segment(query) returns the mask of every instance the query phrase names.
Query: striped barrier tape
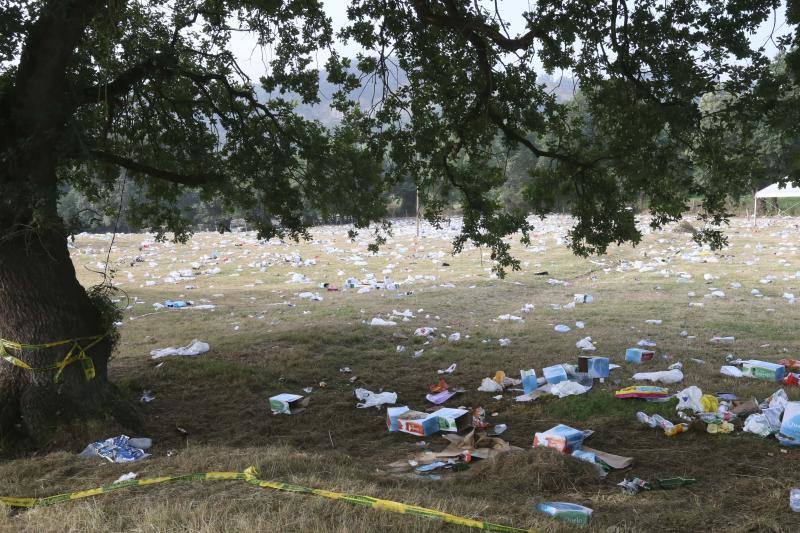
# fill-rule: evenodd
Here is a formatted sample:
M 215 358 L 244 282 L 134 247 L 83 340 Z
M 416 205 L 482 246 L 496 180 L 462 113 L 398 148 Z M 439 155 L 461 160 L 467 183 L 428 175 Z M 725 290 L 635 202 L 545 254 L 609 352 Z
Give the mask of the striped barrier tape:
M 98 335 L 87 337 L 83 337 L 39 344 L 24 344 L 0 338 L 0 358 L 19 368 L 36 372 L 40 371 L 57 370 L 53 380 L 58 382 L 64 369 L 70 364 L 80 361 L 87 381 L 94 379 L 96 374 L 93 361 L 85 352 L 101 341 L 106 335 Z M 12 354 L 7 350 L 13 350 L 20 353 L 25 350 L 53 348 L 72 344 L 66 355 L 61 361 L 48 366 L 36 368 L 32 367 L 24 361 Z M 89 342 L 85 346 L 80 343 Z
M 444 522 L 487 531 L 506 533 L 525 533 L 531 531 L 468 518 L 431 509 L 373 497 L 334 492 L 322 489 L 317 489 L 286 483 L 260 480 L 255 467 L 249 467 L 243 472 L 210 472 L 127 480 L 86 490 L 37 498 L 29 497 L 0 497 L 0 503 L 8 506 L 30 508 L 47 506 L 108 493 L 138 486 L 144 486 L 181 481 L 241 480 L 258 487 L 293 493 L 311 494 L 334 500 L 344 501 L 369 508 L 439 520 Z

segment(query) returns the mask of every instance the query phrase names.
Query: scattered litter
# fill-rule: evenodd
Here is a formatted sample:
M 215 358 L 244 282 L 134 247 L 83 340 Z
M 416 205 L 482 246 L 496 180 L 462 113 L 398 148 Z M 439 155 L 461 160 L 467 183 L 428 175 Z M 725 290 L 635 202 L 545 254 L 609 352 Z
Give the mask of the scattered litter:
M 610 369 L 609 359 L 606 357 L 579 356 L 578 361 L 578 372 L 589 376 L 587 377 L 603 379 L 608 377 Z
M 780 381 L 784 378 L 785 368 L 783 365 L 779 364 L 756 360 L 748 360 L 742 362 L 742 372 L 743 376 L 772 381 Z
M 700 388 L 696 386 L 691 386 L 682 390 L 675 395 L 678 400 L 676 408 L 677 411 L 689 410 L 695 413 L 709 413 L 716 412 L 719 405 L 719 400 L 714 396 L 707 394 L 703 394 Z
M 383 319 L 379 317 L 374 317 L 370 322 L 370 326 L 395 326 L 398 324 L 394 321 L 388 320 Z
M 537 389 L 538 383 L 536 374 L 535 369 L 529 369 L 527 370 L 521 370 L 521 379 L 523 387 L 524 394 L 528 395 L 532 393 Z
M 800 489 L 796 488 L 792 488 L 790 491 L 789 502 L 790 500 L 790 507 L 793 512 L 800 512 Z
M 618 484 L 627 494 L 634 495 L 638 494 L 641 490 L 654 490 L 658 489 L 667 490 L 671 490 L 676 488 L 694 484 L 696 480 L 692 478 L 685 478 L 679 477 L 663 479 L 659 479 L 652 483 L 635 477 L 630 480 L 624 480 Z
M 447 369 L 441 370 L 437 370 L 438 375 L 439 374 L 451 374 L 455 371 L 457 367 L 457 363 L 452 363 Z
M 626 351 L 626 362 L 637 364 L 648 361 L 652 360 L 655 356 L 655 352 L 648 350 L 644 350 L 640 348 L 628 348 Z
M 192 342 L 185 346 L 181 347 L 171 347 L 153 350 L 150 353 L 152 359 L 156 359 L 164 357 L 176 355 L 185 356 L 196 356 L 209 351 L 210 345 L 197 339 L 194 339 Z
M 427 394 L 426 396 L 426 400 L 436 405 L 440 405 L 444 403 L 451 398 L 456 395 L 458 391 L 443 390 L 435 393 Z
M 505 347 L 510 346 L 511 342 L 512 341 L 508 338 L 499 338 L 498 341 L 501 347 Z
M 723 375 L 736 378 L 740 378 L 744 375 L 742 371 L 738 368 L 734 366 L 726 365 L 720 366 L 720 373 Z
M 373 407 L 380 408 L 381 405 L 388 404 L 395 404 L 397 400 L 397 394 L 392 392 L 387 392 L 375 393 L 366 389 L 360 388 L 353 391 L 356 398 L 362 402 L 356 405 L 357 408 L 364 408 Z
M 306 291 L 307 292 L 302 292 L 297 295 L 301 299 L 307 299 L 313 301 L 322 301 L 323 299 L 318 293 L 314 293 Z
M 122 475 L 113 482 L 113 484 L 121 483 L 123 482 L 132 480 L 136 478 L 138 474 L 133 472 L 128 472 L 130 473 L 124 474 Z
M 637 412 L 636 415 L 638 421 L 652 428 L 660 427 L 667 436 L 673 436 L 688 431 L 689 425 L 685 423 L 675 424 L 665 419 L 661 416 L 657 414 L 650 416 L 643 412 Z
M 499 384 L 490 378 L 483 378 L 481 384 L 477 390 L 483 392 L 503 392 L 503 386 Z
M 550 392 L 560 398 L 562 398 L 573 395 L 580 395 L 591 389 L 573 381 L 561 381 L 551 387 Z
M 576 342 L 576 347 L 584 351 L 594 351 L 597 349 L 592 342 L 592 337 L 586 337 Z
M 581 505 L 563 502 L 544 502 L 537 505 L 538 510 L 554 518 L 573 524 L 584 526 L 588 525 L 592 514 L 593 510 L 587 507 Z
M 571 329 L 568 325 L 559 324 L 554 327 L 555 332 L 564 333 L 571 331 Z
M 710 339 L 711 344 L 712 343 L 721 344 L 730 344 L 734 343 L 735 339 L 735 337 L 731 336 L 726 336 L 722 337 L 720 336 L 715 336 Z
M 506 424 L 496 424 L 492 430 L 489 434 L 491 436 L 495 435 L 500 435 L 505 432 L 508 428 Z
M 637 373 L 632 376 L 632 379 L 637 380 L 644 380 L 654 382 L 660 382 L 666 384 L 672 384 L 677 383 L 683 380 L 684 376 L 683 372 L 679 369 L 675 369 L 671 370 L 645 373 Z
M 150 390 L 143 390 L 142 394 L 140 398 L 140 402 L 146 404 L 151 402 L 155 400 L 155 396 L 153 396 Z
M 272 414 L 297 414 L 303 411 L 308 403 L 309 398 L 303 399 L 303 396 L 289 393 L 283 393 L 269 398 L 269 402 Z
M 644 385 L 637 385 L 624 388 L 615 392 L 615 397 L 624 399 L 628 398 L 649 399 L 664 399 L 668 397 L 669 393 L 668 389 L 660 387 Z
M 98 456 L 114 463 L 123 463 L 136 461 L 151 456 L 143 450 L 145 449 L 133 446 L 130 442 L 130 438 L 124 435 L 115 437 L 89 444 L 80 454 L 82 457 L 91 457 Z
M 542 372 L 547 383 L 554 385 L 560 382 L 568 380 L 567 372 L 563 365 L 553 365 L 548 367 L 543 368 Z

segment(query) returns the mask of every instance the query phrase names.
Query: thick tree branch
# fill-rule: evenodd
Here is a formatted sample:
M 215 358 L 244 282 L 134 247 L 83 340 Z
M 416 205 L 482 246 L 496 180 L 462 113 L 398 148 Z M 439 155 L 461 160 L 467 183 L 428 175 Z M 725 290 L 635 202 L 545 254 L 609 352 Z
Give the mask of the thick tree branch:
M 79 96 L 79 105 L 94 104 L 113 99 L 127 93 L 136 85 L 148 78 L 157 74 L 163 74 L 167 73 L 176 66 L 177 62 L 174 57 L 167 54 L 157 54 L 127 69 L 111 82 L 98 84 L 82 89 Z
M 214 183 L 222 183 L 229 179 L 222 174 L 213 172 L 204 172 L 192 174 L 185 174 L 162 169 L 105 151 L 93 149 L 88 152 L 91 157 L 97 160 L 116 165 L 129 170 L 146 174 L 152 177 L 173 183 L 193 187 L 198 187 Z

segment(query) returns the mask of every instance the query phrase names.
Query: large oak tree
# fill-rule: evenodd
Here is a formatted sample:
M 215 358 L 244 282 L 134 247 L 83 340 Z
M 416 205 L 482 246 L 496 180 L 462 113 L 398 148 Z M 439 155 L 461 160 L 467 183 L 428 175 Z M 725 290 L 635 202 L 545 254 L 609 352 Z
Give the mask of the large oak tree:
M 245 212 L 262 236 L 304 236 L 304 206 L 353 220 L 357 228 L 382 219 L 388 187 L 411 177 L 419 187 L 434 221 L 453 190 L 461 196 L 465 223 L 455 249 L 470 241 L 490 247 L 500 267 L 515 267 L 504 236 L 529 229 L 525 211 L 505 211 L 492 190 L 503 183 L 504 156 L 521 145 L 535 156 L 526 198 L 534 213 L 547 213 L 556 197 L 568 192 L 576 224 L 570 236 L 578 253 L 603 252 L 610 243 L 639 240 L 629 202 L 645 193 L 656 225 L 679 218 L 692 195 L 702 195 L 708 221 L 723 221 L 727 199 L 749 189 L 750 183 L 714 144 L 727 120 L 759 120 L 787 104 L 793 75 L 774 76 L 763 50 L 751 45 L 748 35 L 771 18 L 779 0 L 674 0 L 536 1 L 510 15 L 517 2 L 458 0 L 350 0 L 348 26 L 340 37 L 359 43 L 365 50 L 353 66 L 334 52 L 332 28 L 319 0 L 5 0 L 0 10 L 0 337 L 27 344 L 108 334 L 88 350 L 96 375 L 88 380 L 80 363 L 67 366 L 56 381 L 56 370 L 34 372 L 0 361 L 0 438 L 26 436 L 33 445 L 45 445 L 57 428 L 96 418 L 135 426 L 136 416 L 107 380 L 107 364 L 113 345 L 113 312 L 103 287 L 88 292 L 77 282 L 67 246 L 68 227 L 57 213 L 58 198 L 66 183 L 94 200 L 116 194 L 121 180 L 135 181 L 142 193 L 128 215 L 159 234 L 185 238 L 190 230 L 174 202 L 187 190 Z M 292 101 L 318 102 L 316 56 L 324 51 L 328 78 L 342 88 L 329 102 L 341 113 L 342 121 L 331 129 L 297 115 Z M 586 113 L 575 114 L 537 81 L 536 68 L 573 75 L 583 94 Z M 257 80 L 246 77 L 230 47 L 233 36 L 249 32 L 266 55 L 264 75 Z M 32 367 L 46 368 L 64 359 L 69 346 L 16 353 Z M 701 95 L 722 91 L 738 96 L 711 120 L 698 107 Z M 346 98 L 359 85 L 374 88 L 372 105 L 365 110 Z M 707 171 L 696 181 L 691 166 L 699 161 Z M 789 23 L 797 22 L 796 5 L 789 5 Z M 700 235 L 718 243 L 720 235 L 711 230 Z M 522 33 L 508 31 L 509 16 Z

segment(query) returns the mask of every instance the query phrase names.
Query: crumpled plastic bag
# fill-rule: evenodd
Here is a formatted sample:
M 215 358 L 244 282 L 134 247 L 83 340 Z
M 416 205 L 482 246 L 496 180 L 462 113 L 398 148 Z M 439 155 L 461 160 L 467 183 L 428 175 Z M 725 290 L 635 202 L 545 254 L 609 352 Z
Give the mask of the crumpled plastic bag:
M 397 400 L 397 394 L 392 392 L 375 393 L 366 389 L 360 388 L 354 391 L 356 398 L 362 402 L 356 405 L 357 408 L 364 408 L 373 407 L 380 408 L 381 405 L 388 404 L 395 404 Z
M 481 384 L 477 390 L 483 392 L 502 392 L 504 387 L 492 379 L 487 377 L 482 380 Z
M 374 317 L 370 322 L 370 326 L 396 326 L 397 324 L 395 321 L 387 320 L 378 317 Z
M 562 381 L 550 386 L 550 393 L 559 397 L 562 398 L 573 395 L 580 395 L 590 390 L 590 387 L 586 387 L 574 381 Z
M 701 412 L 716 412 L 719 406 L 719 402 L 717 398 L 707 394 L 703 394 L 701 389 L 696 386 L 691 386 L 675 394 L 679 402 L 676 407 L 677 411 L 686 410 L 690 410 L 696 413 Z
M 762 410 L 771 409 L 777 409 L 779 413 L 783 413 L 784 408 L 788 402 L 788 396 L 784 389 L 779 389 L 765 400 L 761 406 Z
M 720 366 L 720 373 L 723 375 L 736 378 L 740 378 L 743 377 L 743 372 L 738 368 L 734 366 L 726 365 Z
M 592 337 L 586 337 L 576 342 L 576 347 L 582 350 L 587 351 L 594 351 L 597 349 L 592 342 Z
M 181 347 L 171 347 L 153 350 L 150 353 L 152 359 L 156 359 L 168 356 L 176 355 L 187 356 L 195 356 L 209 351 L 210 345 L 197 339 L 194 339 L 192 342 L 185 346 Z
M 777 432 L 780 428 L 773 428 L 768 419 L 763 413 L 755 413 L 746 418 L 743 431 L 753 433 L 762 437 L 767 437 L 772 434 Z
M 644 380 L 654 382 L 659 382 L 667 384 L 672 384 L 677 383 L 683 380 L 684 376 L 683 372 L 679 369 L 672 369 L 674 370 L 644 373 L 635 373 L 632 378 L 635 380 Z

